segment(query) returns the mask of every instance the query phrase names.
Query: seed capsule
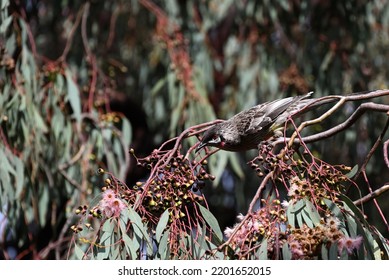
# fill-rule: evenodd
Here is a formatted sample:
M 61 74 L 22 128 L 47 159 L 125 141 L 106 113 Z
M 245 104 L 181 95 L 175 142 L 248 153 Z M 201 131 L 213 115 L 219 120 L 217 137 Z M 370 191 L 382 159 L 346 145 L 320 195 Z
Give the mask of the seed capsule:
M 98 168 L 97 173 L 98 174 L 100 175 L 105 173 L 105 170 L 102 168 Z

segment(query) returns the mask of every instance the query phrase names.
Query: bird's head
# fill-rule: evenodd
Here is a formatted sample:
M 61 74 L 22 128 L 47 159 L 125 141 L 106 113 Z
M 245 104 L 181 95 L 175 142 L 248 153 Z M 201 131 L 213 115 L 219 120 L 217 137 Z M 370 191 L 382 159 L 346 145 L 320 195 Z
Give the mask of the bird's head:
M 196 153 L 206 146 L 211 146 L 221 148 L 225 145 L 225 140 L 223 136 L 223 130 L 222 130 L 220 125 L 216 124 L 210 128 L 205 132 L 203 137 L 201 141 L 197 147 L 195 151 Z

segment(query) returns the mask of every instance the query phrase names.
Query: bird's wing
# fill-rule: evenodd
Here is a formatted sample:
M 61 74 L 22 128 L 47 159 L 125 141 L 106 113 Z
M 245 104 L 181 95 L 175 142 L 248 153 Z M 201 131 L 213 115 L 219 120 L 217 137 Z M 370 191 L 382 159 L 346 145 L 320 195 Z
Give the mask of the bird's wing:
M 268 126 L 274 123 L 278 116 L 284 112 L 290 105 L 293 101 L 292 97 L 289 98 L 281 99 L 273 101 L 258 105 L 248 110 L 250 113 L 251 121 L 247 122 L 245 129 L 246 134 L 255 133 Z
M 256 133 L 262 129 L 270 126 L 277 121 L 281 123 L 285 122 L 288 116 L 294 114 L 300 110 L 302 106 L 306 103 L 300 101 L 311 96 L 312 92 L 310 92 L 305 95 L 280 99 L 262 104 L 256 106 L 246 111 L 249 113 L 250 119 L 245 125 L 244 130 L 246 134 Z M 278 120 L 281 114 L 285 114 L 282 121 Z

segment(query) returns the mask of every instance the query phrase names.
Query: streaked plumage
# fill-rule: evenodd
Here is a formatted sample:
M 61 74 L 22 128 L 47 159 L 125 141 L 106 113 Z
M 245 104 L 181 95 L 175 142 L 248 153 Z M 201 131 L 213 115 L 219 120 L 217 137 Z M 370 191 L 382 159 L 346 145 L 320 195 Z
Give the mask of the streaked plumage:
M 195 151 L 197 151 L 206 146 L 213 146 L 224 150 L 233 151 L 243 151 L 257 148 L 259 143 L 273 136 L 275 131 L 285 123 L 289 116 L 293 115 L 298 112 L 313 100 L 304 100 L 310 97 L 311 93 L 302 96 L 290 97 L 260 104 L 239 113 L 224 122 L 217 124 L 208 129 L 205 133 L 202 140 Z

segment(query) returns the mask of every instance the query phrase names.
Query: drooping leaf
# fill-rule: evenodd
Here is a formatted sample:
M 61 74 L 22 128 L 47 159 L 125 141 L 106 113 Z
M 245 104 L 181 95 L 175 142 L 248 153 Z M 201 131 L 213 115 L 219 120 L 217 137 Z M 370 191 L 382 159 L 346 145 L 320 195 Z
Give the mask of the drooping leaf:
M 282 247 L 282 259 L 285 260 L 291 260 L 292 258 L 292 254 L 290 250 L 287 242 L 285 242 Z
M 147 232 L 147 230 L 143 224 L 142 220 L 138 213 L 131 207 L 128 208 L 129 214 L 129 219 L 130 219 L 134 230 L 139 237 L 143 239 L 148 247 L 152 247 L 152 245 L 150 241 L 150 238 Z
M 351 170 L 350 172 L 345 175 L 346 177 L 351 179 L 352 178 L 355 176 L 358 171 L 359 168 L 358 165 L 355 165 Z
M 223 239 L 223 235 L 219 225 L 216 218 L 214 216 L 210 211 L 201 205 L 197 203 L 198 206 L 203 217 L 207 224 L 208 224 L 215 234 L 219 242 L 221 242 Z
M 326 244 L 322 244 L 321 247 L 321 258 L 324 260 L 328 260 L 329 258 L 329 254 L 328 250 L 326 246 Z
M 123 141 L 126 147 L 129 147 L 130 144 L 132 139 L 132 130 L 131 125 L 127 118 L 123 118 L 122 121 L 122 133 Z
M 170 213 L 169 210 L 170 209 L 166 209 L 161 216 L 158 223 L 156 227 L 156 238 L 157 242 L 159 242 L 162 236 L 163 232 L 167 229 L 166 226 L 168 222 Z
M 300 212 L 300 214 L 302 218 L 302 219 L 306 225 L 310 228 L 314 228 L 314 224 L 310 217 L 308 212 L 307 212 L 305 208 L 304 209 L 304 210 Z M 302 225 L 303 224 L 300 224 L 300 228 Z
M 321 220 L 319 213 L 318 213 L 316 208 L 310 200 L 305 199 L 305 205 L 304 212 L 305 210 L 308 217 L 309 217 L 313 224 L 313 226 L 318 226 L 316 225 L 320 224 L 320 218 Z
M 77 243 L 75 243 L 74 251 L 76 259 L 81 260 L 83 259 L 85 255 L 83 250 L 79 247 Z
M 268 250 L 268 245 L 267 238 L 263 238 L 263 239 L 258 250 L 258 259 L 263 260 L 267 260 L 268 258 L 268 254 L 267 256 Z
M 333 243 L 332 243 L 329 249 L 328 259 L 331 260 L 337 260 L 338 258 L 338 246 L 337 242 Z
M 328 199 L 323 199 L 323 200 L 327 206 L 334 215 L 339 218 L 340 217 L 342 217 L 342 212 L 340 208 L 332 201 Z
M 294 211 L 293 205 L 289 205 L 286 210 L 286 214 L 288 223 L 292 228 L 295 228 L 295 215 L 293 209 Z
M 139 245 L 136 241 L 136 239 L 131 239 L 127 234 L 123 234 L 122 238 L 125 246 L 125 249 L 131 260 L 132 259 L 136 259 L 137 257 L 137 250 L 139 249 Z
M 170 228 L 163 233 L 163 234 L 158 245 L 158 252 L 159 254 L 161 259 L 168 259 L 169 250 L 168 249 L 168 240 L 170 232 Z
M 78 123 L 82 122 L 81 121 L 81 102 L 79 89 L 72 77 L 72 75 L 69 69 L 66 69 L 65 73 L 67 84 L 67 91 L 69 102 L 72 108 L 74 116 Z

